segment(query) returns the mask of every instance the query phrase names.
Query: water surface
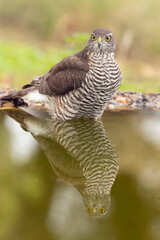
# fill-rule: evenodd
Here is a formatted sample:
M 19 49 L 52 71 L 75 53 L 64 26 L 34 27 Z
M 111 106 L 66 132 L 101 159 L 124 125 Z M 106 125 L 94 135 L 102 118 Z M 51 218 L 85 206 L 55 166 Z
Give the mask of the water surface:
M 155 111 L 136 113 L 105 113 L 101 121 L 81 120 L 62 122 L 52 121 L 47 118 L 38 118 L 22 111 L 6 111 L 11 117 L 1 112 L 0 119 L 0 147 L 1 151 L 0 172 L 0 239 L 8 240 L 13 239 L 63 239 L 67 240 L 78 239 L 95 239 L 126 240 L 124 239 L 160 240 L 160 113 Z

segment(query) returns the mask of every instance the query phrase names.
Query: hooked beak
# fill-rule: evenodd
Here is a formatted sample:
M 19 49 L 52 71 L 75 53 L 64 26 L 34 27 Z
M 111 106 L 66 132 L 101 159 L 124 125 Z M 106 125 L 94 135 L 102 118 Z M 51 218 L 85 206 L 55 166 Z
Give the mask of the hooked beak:
M 98 43 L 98 47 L 100 48 L 102 44 L 102 38 L 100 37 L 99 36 L 97 41 Z
M 97 212 L 97 208 L 93 208 L 93 210 L 92 210 L 94 214 Z

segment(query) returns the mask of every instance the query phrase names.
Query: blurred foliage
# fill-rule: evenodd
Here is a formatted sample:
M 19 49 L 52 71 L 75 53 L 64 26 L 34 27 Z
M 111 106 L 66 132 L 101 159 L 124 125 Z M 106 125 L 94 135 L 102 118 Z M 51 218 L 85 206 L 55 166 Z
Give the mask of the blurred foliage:
M 125 0 L 115 0 L 111 1 L 101 0 L 89 0 L 87 1 L 83 0 L 79 1 L 69 0 L 68 1 L 62 0 L 37 0 L 33 1 L 29 0 L 0 0 L 0 21 L 2 26 L 11 26 L 11 28 L 18 28 L 25 33 L 26 30 L 30 32 L 39 38 L 48 39 L 55 39 L 59 41 L 64 36 L 74 32 L 89 32 L 93 29 L 99 27 L 106 27 L 112 29 L 118 39 L 117 43 L 120 44 L 121 39 L 127 30 L 130 29 L 133 35 L 130 51 L 130 56 L 139 57 L 146 57 L 151 53 L 157 56 L 160 52 L 160 32 L 158 32 L 160 19 L 160 0 L 136 0 L 133 2 Z
M 80 33 L 76 32 L 74 33 L 70 36 L 65 36 L 64 39 L 67 43 L 69 43 L 74 50 L 75 52 L 80 50 L 84 48 L 85 43 L 86 43 L 90 36 L 88 33 Z
M 18 86 L 19 87 L 24 83 L 31 80 L 35 77 L 39 75 L 43 74 L 47 71 L 57 62 L 69 54 L 68 52 L 61 49 L 54 48 L 49 51 L 45 52 L 42 51 L 38 48 L 30 45 L 19 43 L 0 42 L 0 53 L 1 51 L 0 60 L 0 72 L 1 78 L 5 80 L 5 84 L 12 87 Z
M 120 89 L 127 90 L 133 90 L 146 92 L 150 91 L 160 91 L 160 82 L 159 84 L 160 72 L 159 68 L 160 38 L 159 26 L 160 18 L 160 0 L 136 0 L 132 2 L 125 0 L 98 0 L 79 1 L 67 0 L 50 0 L 46 1 L 42 0 L 35 0 L 34 2 L 30 0 L 0 0 L 0 87 L 14 87 L 19 88 L 24 84 L 31 81 L 35 77 L 45 73 L 56 63 L 63 58 L 76 52 L 84 47 L 90 33 L 94 29 L 98 27 L 103 27 L 111 29 L 114 33 L 116 39 L 118 60 L 122 69 L 123 75 L 123 82 Z
M 42 50 L 38 47 L 31 45 L 23 43 L 5 42 L 0 42 L 0 53 L 1 51 L 0 60 L 0 87 L 3 88 L 11 87 L 14 88 L 21 88 L 25 84 L 31 81 L 32 79 L 45 73 L 55 64 L 65 57 L 72 54 L 81 49 L 89 35 L 85 34 L 80 34 L 76 33 L 75 35 L 65 38 L 68 43 L 68 47 L 49 48 L 45 50 Z M 123 80 L 119 90 L 132 91 L 149 92 L 153 92 L 160 91 L 160 84 L 159 79 L 160 75 L 159 68 L 154 68 L 141 62 L 129 62 L 124 60 L 118 59 L 123 75 Z

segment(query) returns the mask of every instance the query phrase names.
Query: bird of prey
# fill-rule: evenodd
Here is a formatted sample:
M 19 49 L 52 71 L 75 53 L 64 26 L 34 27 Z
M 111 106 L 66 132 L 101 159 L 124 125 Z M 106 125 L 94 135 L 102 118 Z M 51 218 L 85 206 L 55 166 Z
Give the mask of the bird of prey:
M 110 207 L 111 197 L 111 190 L 119 168 L 119 161 L 117 153 L 111 144 L 106 134 L 103 124 L 100 119 L 96 120 L 90 119 L 76 119 L 69 121 L 52 120 L 44 117 L 44 119 L 35 117 L 21 110 L 16 111 L 14 110 L 6 111 L 6 113 L 22 125 L 20 126 L 25 130 L 30 132 L 40 145 L 48 159 L 54 171 L 60 180 L 75 187 L 82 196 L 87 215 L 94 217 L 99 217 L 105 215 Z
M 115 58 L 115 40 L 112 32 L 106 29 L 99 28 L 93 31 L 86 47 L 81 51 L 71 56 L 65 58 L 54 66 L 45 74 L 35 79 L 29 84 L 25 85 L 22 89 L 16 93 L 1 98 L 2 101 L 8 101 L 13 103 L 15 107 L 28 105 L 30 101 L 38 102 L 43 104 L 47 108 L 54 119 L 58 119 L 67 120 L 77 118 L 98 118 L 102 115 L 107 103 L 119 86 L 121 81 L 121 72 L 118 64 Z

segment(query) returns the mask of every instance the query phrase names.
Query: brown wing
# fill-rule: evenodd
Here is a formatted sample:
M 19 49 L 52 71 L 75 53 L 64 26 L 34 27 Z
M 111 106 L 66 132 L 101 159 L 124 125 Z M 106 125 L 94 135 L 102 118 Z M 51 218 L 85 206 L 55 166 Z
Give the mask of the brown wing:
M 68 92 L 79 88 L 84 80 L 88 71 L 88 57 L 85 56 L 83 52 L 81 52 L 71 56 L 70 56 L 64 59 L 60 62 L 51 68 L 51 70 L 45 75 L 42 78 L 39 85 L 39 92 L 43 94 L 46 94 L 51 96 L 54 95 L 62 95 Z
M 52 96 L 53 95 L 60 95 L 60 96 L 68 92 L 79 88 L 84 80 L 89 69 L 88 64 L 88 52 L 86 48 L 85 49 L 78 53 L 72 56 L 70 56 L 64 59 L 60 62 L 54 66 L 53 66 L 49 72 L 42 76 L 41 76 L 34 80 L 29 84 L 24 85 L 22 89 L 22 90 L 13 93 L 8 95 L 1 98 L 1 104 L 2 106 L 2 101 L 7 102 L 13 102 L 14 106 L 21 106 L 26 104 L 23 99 L 23 98 L 27 93 L 38 89 L 40 93 Z

